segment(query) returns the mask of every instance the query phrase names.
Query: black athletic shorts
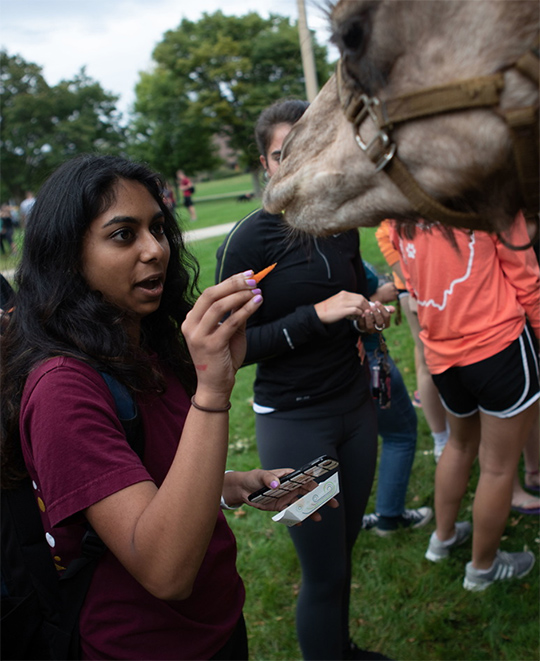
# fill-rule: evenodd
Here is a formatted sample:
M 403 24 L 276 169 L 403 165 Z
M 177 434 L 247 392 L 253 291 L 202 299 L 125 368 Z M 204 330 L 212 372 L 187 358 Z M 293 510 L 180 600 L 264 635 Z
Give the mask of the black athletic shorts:
M 439 391 L 443 405 L 448 412 L 458 417 L 468 417 L 480 410 L 488 414 L 502 418 L 508 418 L 518 414 L 527 408 L 540 398 L 538 352 L 536 339 L 527 324 L 521 335 L 504 350 L 493 356 L 468 366 L 453 367 L 440 374 L 433 375 L 433 379 Z

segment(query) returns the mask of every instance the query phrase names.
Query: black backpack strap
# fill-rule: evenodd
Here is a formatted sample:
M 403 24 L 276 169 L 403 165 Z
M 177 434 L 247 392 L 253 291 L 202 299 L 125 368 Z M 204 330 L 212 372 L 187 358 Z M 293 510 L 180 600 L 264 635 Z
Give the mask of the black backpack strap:
M 121 383 L 108 373 L 102 371 L 100 372 L 114 398 L 118 417 L 126 434 L 127 440 L 131 448 L 135 451 L 142 461 L 144 457 L 144 433 L 141 416 L 139 414 L 135 400 L 127 387 Z

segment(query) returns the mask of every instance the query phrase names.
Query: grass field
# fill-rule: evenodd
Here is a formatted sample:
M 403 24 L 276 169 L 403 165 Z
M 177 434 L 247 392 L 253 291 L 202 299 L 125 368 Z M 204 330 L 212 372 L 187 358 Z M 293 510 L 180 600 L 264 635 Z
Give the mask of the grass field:
M 220 195 L 227 195 L 234 193 L 253 192 L 253 181 L 250 173 L 237 175 L 228 178 L 202 182 L 196 184 L 196 190 L 194 196 L 195 203 L 202 198 Z
M 428 539 L 435 526 L 432 522 L 424 530 L 399 532 L 387 539 L 368 533 L 361 534 L 355 548 L 351 613 L 351 634 L 361 647 L 377 650 L 398 661 L 536 661 L 540 658 L 539 637 L 539 565 L 522 581 L 494 585 L 483 593 L 468 593 L 461 587 L 464 565 L 470 558 L 470 546 L 461 547 L 446 563 L 434 565 L 423 558 Z M 226 514 L 237 537 L 239 550 L 238 565 L 246 585 L 247 597 L 245 610 L 252 659 L 294 661 L 301 659 L 295 633 L 295 601 L 301 579 L 297 558 L 285 527 L 271 522 L 271 515 L 246 507 Z M 232 398 L 229 468 L 249 469 L 259 465 L 254 436 L 254 416 L 251 405 L 254 370 L 252 366 L 240 370 Z M 434 463 L 431 438 L 422 411 L 418 409 L 419 429 L 416 457 L 409 487 L 407 507 L 433 506 Z M 530 548 L 539 558 L 539 517 L 510 515 L 501 547 L 511 552 Z M 219 202 L 202 202 L 196 205 L 200 220 L 187 225 L 192 228 L 239 220 L 260 202 L 242 203 L 230 198 Z M 385 334 L 390 351 L 412 394 L 415 384 L 412 340 L 405 321 L 399 326 L 392 326 Z M 219 237 L 190 244 L 201 264 L 201 289 L 213 283 L 216 251 L 224 237 Z M 383 271 L 388 271 L 376 244 L 373 230 L 361 230 L 363 257 Z M 197 195 L 211 195 L 241 190 L 246 181 L 234 178 L 197 186 Z M 470 520 L 475 473 L 459 517 Z M 0 269 L 13 268 L 17 258 L 1 256 Z M 373 511 L 373 496 L 367 511 Z
M 351 600 L 351 633 L 361 647 L 377 650 L 399 661 L 441 660 L 456 661 L 537 661 L 539 657 L 539 578 L 538 564 L 524 581 L 491 586 L 485 593 L 469 593 L 462 588 L 464 565 L 470 558 L 470 545 L 459 548 L 447 563 L 436 566 L 424 559 L 428 539 L 435 526 L 432 522 L 424 530 L 399 532 L 388 538 L 380 538 L 371 533 L 362 533 L 355 547 L 353 585 Z M 247 508 L 226 513 L 237 538 L 239 550 L 238 564 L 247 588 L 246 616 L 252 659 L 288 661 L 302 659 L 295 637 L 295 600 L 301 578 L 297 558 L 285 528 L 271 521 L 271 515 Z M 251 401 L 254 367 L 249 366 L 239 372 L 232 400 L 229 468 L 248 469 L 258 466 Z M 418 409 L 419 431 L 416 457 L 409 487 L 407 507 L 433 506 L 434 462 L 431 437 L 422 412 Z M 538 556 L 539 536 L 539 518 L 532 516 L 510 515 L 501 547 L 512 552 L 529 548 Z M 415 388 L 412 340 L 405 319 L 400 326 L 391 328 L 385 334 L 392 355 L 403 375 L 411 394 Z M 199 241 L 192 246 L 201 264 L 201 286 L 207 286 L 213 283 L 216 250 L 223 238 Z M 363 257 L 383 271 L 387 270 L 376 244 L 373 230 L 361 230 Z M 475 470 L 469 492 L 464 501 L 460 518 L 471 520 L 472 496 L 477 475 Z M 374 508 L 373 495 L 368 512 Z
M 192 197 L 197 214 L 197 221 L 191 222 L 187 211 L 180 202 L 177 208 L 177 214 L 183 227 L 187 229 L 194 229 L 236 221 L 260 205 L 260 200 L 256 199 L 242 202 L 238 201 L 238 196 L 245 192 L 253 192 L 253 182 L 250 174 L 242 174 L 227 179 L 205 182 L 196 185 L 196 194 Z M 228 196 L 232 194 L 234 196 L 217 199 L 221 196 Z

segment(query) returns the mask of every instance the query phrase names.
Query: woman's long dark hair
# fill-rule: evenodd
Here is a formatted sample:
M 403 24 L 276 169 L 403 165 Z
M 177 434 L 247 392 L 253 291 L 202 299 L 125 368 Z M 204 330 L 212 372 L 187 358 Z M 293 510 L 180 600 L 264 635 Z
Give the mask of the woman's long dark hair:
M 15 309 L 2 340 L 2 447 L 2 488 L 9 487 L 24 474 L 19 435 L 19 417 L 22 393 L 28 375 L 41 362 L 53 356 L 63 355 L 77 358 L 112 374 L 134 392 L 150 389 L 163 390 L 162 376 L 153 369 L 148 350 L 154 352 L 171 366 L 190 394 L 195 390 L 196 378 L 189 352 L 180 332 L 180 327 L 195 299 L 198 267 L 194 257 L 186 250 L 178 225 L 162 199 L 163 181 L 143 164 L 112 156 L 83 155 L 67 162 L 54 172 L 40 190 L 26 230 L 22 256 L 15 280 Z M 133 344 L 126 330 L 126 313 L 104 299 L 99 292 L 91 291 L 82 275 L 81 265 L 83 240 L 92 221 L 114 203 L 115 186 L 120 179 L 138 182 L 144 186 L 159 205 L 164 215 L 165 232 L 171 251 L 164 290 L 159 309 L 141 320 L 141 346 Z

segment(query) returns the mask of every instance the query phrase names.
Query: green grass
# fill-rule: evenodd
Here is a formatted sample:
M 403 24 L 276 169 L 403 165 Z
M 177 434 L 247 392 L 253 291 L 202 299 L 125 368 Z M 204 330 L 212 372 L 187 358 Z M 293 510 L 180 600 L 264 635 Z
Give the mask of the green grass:
M 253 191 L 253 183 L 251 174 L 238 174 L 240 175 L 223 179 L 196 183 L 196 190 L 193 198 L 196 204 L 198 199 L 208 196 L 223 195 L 234 193 L 250 192 Z
M 470 545 L 458 549 L 447 563 L 435 565 L 424 559 L 428 538 L 434 528 L 433 522 L 426 529 L 400 532 L 386 539 L 370 533 L 361 533 L 355 548 L 350 617 L 352 636 L 360 646 L 380 651 L 394 659 L 402 661 L 438 660 L 459 661 L 537 661 L 539 657 L 539 565 L 522 581 L 491 586 L 485 593 L 469 593 L 462 588 L 464 565 L 470 558 Z M 302 659 L 295 635 L 295 601 L 301 578 L 298 560 L 285 528 L 271 521 L 271 515 L 247 507 L 226 514 L 238 540 L 238 566 L 246 584 L 247 596 L 245 611 L 252 659 L 292 661 Z M 229 468 L 248 469 L 258 466 L 251 401 L 255 367 L 240 369 L 232 398 Z M 433 506 L 434 462 L 429 429 L 420 408 L 417 451 L 409 486 L 407 507 Z M 529 548 L 539 557 L 539 518 L 530 516 L 510 515 L 501 546 L 512 552 Z M 390 351 L 401 371 L 410 392 L 415 390 L 413 342 L 404 318 L 400 326 L 392 326 L 385 334 Z M 222 241 L 221 237 L 197 242 L 191 245 L 201 263 L 201 287 L 213 284 L 216 250 Z M 388 271 L 374 238 L 374 229 L 361 231 L 363 257 L 384 272 Z M 477 476 L 475 469 L 459 518 L 471 519 L 472 499 Z M 374 509 L 373 494 L 367 511 Z
M 197 214 L 197 221 L 191 222 L 187 210 L 182 206 L 177 207 L 177 216 L 179 216 L 181 227 L 186 230 L 197 229 L 210 226 L 233 222 L 239 220 L 253 210 L 261 206 L 261 200 L 256 198 L 252 200 L 244 202 L 239 202 L 236 197 L 232 198 L 195 203 L 195 207 Z

